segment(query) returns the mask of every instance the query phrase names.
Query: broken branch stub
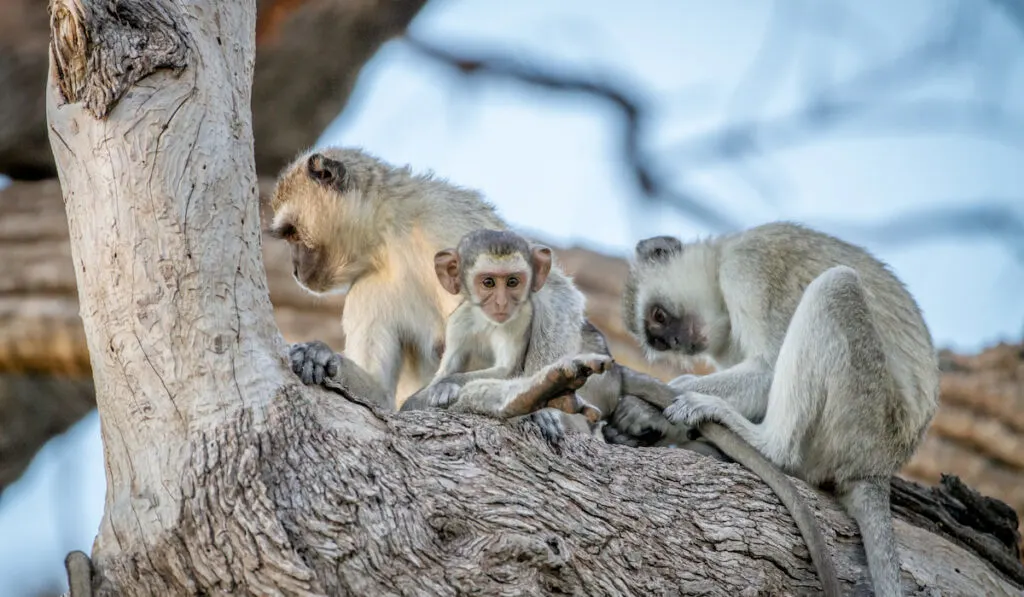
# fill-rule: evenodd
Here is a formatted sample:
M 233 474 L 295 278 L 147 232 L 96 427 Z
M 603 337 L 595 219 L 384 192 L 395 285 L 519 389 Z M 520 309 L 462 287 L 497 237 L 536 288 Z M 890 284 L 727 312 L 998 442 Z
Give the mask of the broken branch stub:
M 186 30 L 179 25 L 182 15 L 180 7 L 168 1 L 94 3 L 81 0 L 52 0 L 50 7 L 50 54 L 62 103 L 83 103 L 88 111 L 98 119 L 104 118 L 134 84 L 160 69 L 170 69 L 177 75 L 185 68 L 192 43 Z

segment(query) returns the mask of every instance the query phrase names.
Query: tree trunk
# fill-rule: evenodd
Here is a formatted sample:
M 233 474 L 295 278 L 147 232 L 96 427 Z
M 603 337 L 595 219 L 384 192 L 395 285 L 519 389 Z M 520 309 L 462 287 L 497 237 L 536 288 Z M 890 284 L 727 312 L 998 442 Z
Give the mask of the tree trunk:
M 50 135 L 66 204 L 74 271 L 100 411 L 108 488 L 104 514 L 93 550 L 94 586 L 99 595 L 400 595 L 437 594 L 713 595 L 813 593 L 819 586 L 793 522 L 767 488 L 742 467 L 714 462 L 680 450 L 627 449 L 571 436 L 558 451 L 521 428 L 475 417 L 436 413 L 382 414 L 320 388 L 301 386 L 287 368 L 285 343 L 274 324 L 262 262 L 250 111 L 255 19 L 253 2 L 182 3 L 169 0 L 55 0 L 51 68 L 46 94 Z M 968 551 L 915 526 L 897 522 L 909 593 L 938 589 L 947 594 L 1010 595 L 1020 591 Z M 846 587 L 866 577 L 855 525 L 827 498 L 803 488 L 821 520 Z

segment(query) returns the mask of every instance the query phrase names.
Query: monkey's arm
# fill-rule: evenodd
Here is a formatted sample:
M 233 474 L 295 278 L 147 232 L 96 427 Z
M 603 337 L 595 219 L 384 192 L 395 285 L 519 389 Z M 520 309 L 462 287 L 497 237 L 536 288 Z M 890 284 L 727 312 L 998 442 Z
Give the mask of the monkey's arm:
M 346 336 L 345 357 L 356 365 L 371 378 L 393 398 L 396 392 L 402 361 L 402 347 L 396 332 L 385 327 L 371 328 L 366 322 L 371 320 L 352 322 L 351 318 L 346 318 L 343 324 Z M 345 315 L 350 315 L 346 309 Z
M 773 377 L 772 369 L 760 359 L 754 358 L 742 362 L 730 368 L 703 376 L 681 376 L 671 381 L 668 385 L 678 393 L 691 392 L 718 396 L 735 407 L 744 417 L 754 422 L 763 419 L 767 406 L 768 396 Z
M 292 370 L 305 384 L 322 385 L 334 380 L 352 394 L 369 400 L 383 409 L 392 410 L 393 399 L 376 380 L 352 361 L 334 352 L 330 346 L 320 341 L 292 344 L 289 349 L 289 356 Z

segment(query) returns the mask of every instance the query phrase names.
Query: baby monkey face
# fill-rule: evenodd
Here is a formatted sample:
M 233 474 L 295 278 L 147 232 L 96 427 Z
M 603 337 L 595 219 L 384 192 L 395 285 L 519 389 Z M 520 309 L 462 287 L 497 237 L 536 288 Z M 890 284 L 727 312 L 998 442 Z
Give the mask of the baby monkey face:
M 509 320 L 522 303 L 529 295 L 529 285 L 530 273 L 525 267 L 519 268 L 501 267 L 492 262 L 480 265 L 491 266 L 479 268 L 473 277 L 473 290 L 476 301 L 487 317 L 499 324 Z M 523 260 L 519 259 L 517 265 L 526 265 Z M 480 261 L 492 261 L 486 259 Z

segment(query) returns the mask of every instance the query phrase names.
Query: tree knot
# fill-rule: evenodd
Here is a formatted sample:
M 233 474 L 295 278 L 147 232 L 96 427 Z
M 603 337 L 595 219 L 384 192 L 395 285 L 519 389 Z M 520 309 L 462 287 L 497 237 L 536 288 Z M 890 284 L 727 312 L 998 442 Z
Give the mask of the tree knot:
M 104 118 L 134 84 L 160 69 L 170 69 L 177 73 L 186 67 L 191 38 L 183 23 L 181 6 L 171 0 L 111 0 L 104 2 L 85 0 L 51 0 L 49 5 L 50 19 L 50 53 L 57 85 L 65 103 L 83 102 L 85 108 L 97 118 Z
M 88 36 L 84 24 L 84 7 L 79 0 L 51 0 L 49 7 L 51 37 L 50 42 L 51 55 L 56 73 L 58 87 L 65 101 L 72 103 L 77 102 L 85 85 L 87 65 Z

